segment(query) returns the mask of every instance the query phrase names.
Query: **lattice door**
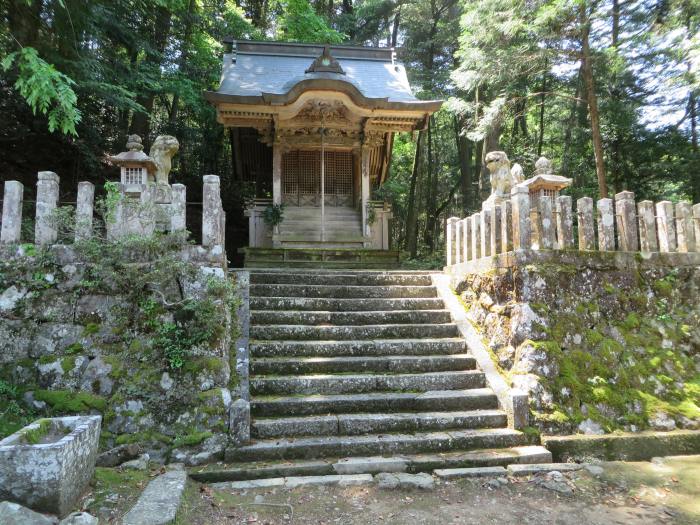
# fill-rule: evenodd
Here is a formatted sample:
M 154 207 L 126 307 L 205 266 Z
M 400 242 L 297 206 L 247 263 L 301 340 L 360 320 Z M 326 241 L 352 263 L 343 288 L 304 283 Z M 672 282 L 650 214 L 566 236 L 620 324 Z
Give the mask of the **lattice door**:
M 320 206 L 321 189 L 320 172 L 320 152 L 297 150 L 283 154 L 282 177 L 282 199 L 284 204 L 294 206 Z M 333 206 L 351 206 L 353 199 L 353 179 L 352 175 L 353 159 L 351 152 L 343 152 L 327 151 L 325 155 L 325 204 Z

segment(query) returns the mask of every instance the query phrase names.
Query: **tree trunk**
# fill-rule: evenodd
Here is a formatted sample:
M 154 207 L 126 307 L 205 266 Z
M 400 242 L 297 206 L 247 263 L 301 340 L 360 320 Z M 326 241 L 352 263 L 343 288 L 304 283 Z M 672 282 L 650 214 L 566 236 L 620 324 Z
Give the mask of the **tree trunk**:
M 486 200 L 490 194 L 491 190 L 489 178 L 489 172 L 484 161 L 486 154 L 490 152 L 499 150 L 499 142 L 501 131 L 501 123 L 497 120 L 489 131 L 484 139 L 480 160 L 481 160 L 480 167 L 480 195 L 482 201 Z
M 435 215 L 437 192 L 437 182 L 438 174 L 434 173 L 433 150 L 433 135 L 432 131 L 433 125 L 433 117 L 431 116 L 429 120 L 428 131 L 427 172 L 428 175 L 425 210 L 426 209 L 425 241 L 430 253 L 434 248 L 434 237 L 433 233 L 435 228 Z
M 579 106 L 579 102 L 581 83 L 581 68 L 580 68 L 577 76 L 574 96 L 571 102 L 571 107 L 567 124 L 565 125 L 562 160 L 562 175 L 566 177 L 570 177 L 570 155 L 572 130 L 576 123 L 576 117 Z
M 188 8 L 186 18 L 179 64 L 179 68 L 181 72 L 185 71 L 187 68 L 187 62 L 190 50 L 190 43 L 194 19 L 194 11 L 196 7 L 196 0 L 189 0 Z M 176 92 L 173 96 L 171 108 L 168 121 L 171 128 L 174 128 L 177 118 L 179 106 L 179 102 L 180 94 Z
M 695 169 L 693 175 L 692 185 L 693 197 L 693 202 L 700 202 L 700 161 L 698 141 L 698 131 L 697 127 L 698 117 L 698 100 L 694 92 L 691 90 L 689 94 L 689 113 L 691 128 L 691 146 L 694 158 Z
M 467 216 L 472 208 L 472 168 L 471 164 L 473 149 L 473 143 L 465 137 L 460 134 L 461 130 L 459 119 L 455 115 L 454 120 L 455 137 L 458 153 L 461 177 L 462 207 L 463 214 Z
M 419 170 L 421 149 L 424 135 L 424 131 L 419 131 L 413 163 L 408 202 L 406 225 L 406 249 L 409 251 L 410 257 L 416 257 L 417 253 L 417 221 L 416 190 Z
M 392 32 L 391 39 L 391 48 L 395 48 L 397 45 L 398 34 L 400 25 L 401 5 L 399 5 L 396 13 L 394 17 Z
M 167 9 L 159 6 L 157 9 L 154 27 L 153 38 L 151 43 L 153 51 L 147 54 L 145 60 L 155 67 L 159 68 L 162 62 L 164 52 L 170 30 L 171 16 L 171 12 Z M 144 107 L 145 112 L 138 112 L 133 115 L 130 130 L 130 134 L 136 134 L 141 136 L 146 147 L 150 144 L 150 115 L 153 109 L 155 96 L 155 92 L 149 91 L 137 97 L 137 102 Z
M 581 3 L 580 14 L 582 52 L 583 74 L 583 78 L 586 88 L 587 99 L 595 161 L 600 197 L 603 198 L 608 198 L 608 193 L 601 133 L 599 115 L 591 61 L 592 59 L 589 40 L 590 28 L 590 21 L 587 15 L 585 3 Z
M 541 90 L 540 103 L 539 128 L 539 134 L 537 152 L 538 150 L 538 157 L 542 156 L 544 133 L 545 103 L 546 99 L 547 79 L 547 64 L 545 64 L 545 70 L 543 74 Z

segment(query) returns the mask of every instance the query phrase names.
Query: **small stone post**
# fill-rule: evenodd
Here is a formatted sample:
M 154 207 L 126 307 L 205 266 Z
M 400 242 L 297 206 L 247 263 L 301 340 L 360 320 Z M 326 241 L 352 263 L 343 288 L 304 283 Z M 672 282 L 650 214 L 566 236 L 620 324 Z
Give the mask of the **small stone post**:
M 676 205 L 676 224 L 677 234 L 678 252 L 686 253 L 696 251 L 696 241 L 694 229 L 692 211 L 690 203 L 686 202 L 681 202 Z
M 614 222 L 613 203 L 612 199 L 604 198 L 597 201 L 597 217 L 598 237 L 599 251 L 615 251 L 615 241 Z
M 552 201 L 549 196 L 540 196 L 537 203 L 538 205 L 538 228 L 540 235 L 540 249 L 555 249 L 556 237 L 555 224 L 553 218 Z
M 501 226 L 501 252 L 506 253 L 513 250 L 513 223 L 512 204 L 510 200 L 505 200 L 500 204 Z
M 446 233 L 446 266 L 450 266 L 454 264 L 454 245 L 455 225 L 459 218 L 453 217 L 447 218 Z
M 481 256 L 481 235 L 480 231 L 481 227 L 481 213 L 475 213 L 470 218 L 471 222 L 472 252 L 472 260 L 478 260 Z
M 462 248 L 461 243 L 463 234 L 462 231 L 462 222 L 459 218 L 455 223 L 454 242 L 454 264 L 459 264 L 464 261 L 462 261 Z
M 673 203 L 669 201 L 660 201 L 656 205 L 657 226 L 660 252 L 675 252 L 677 247 L 675 226 L 674 222 Z
M 18 181 L 5 181 L 4 186 L 4 190 L 2 214 L 2 221 L 0 233 L 0 243 L 16 243 L 21 241 L 21 229 L 23 202 L 23 185 Z
M 696 204 L 692 206 L 693 217 L 694 231 L 694 235 L 696 243 L 696 251 L 700 252 L 700 204 Z
M 493 208 L 490 209 L 490 251 L 491 255 L 496 255 L 501 252 L 501 237 L 502 233 L 501 228 L 501 218 L 500 207 L 498 204 L 494 204 Z
M 589 197 L 584 197 L 577 200 L 578 243 L 580 251 L 590 251 L 595 250 L 595 232 L 593 214 L 593 200 Z
M 76 219 L 75 228 L 75 239 L 76 241 L 89 239 L 92 235 L 94 199 L 95 188 L 93 183 L 83 181 L 78 184 L 78 188 L 75 219 Z
M 654 202 L 647 200 L 638 203 L 638 217 L 640 244 L 640 248 L 642 252 L 658 252 L 658 246 Z
M 41 245 L 52 244 L 57 241 L 58 233 L 53 223 L 52 215 L 58 204 L 59 190 L 59 178 L 57 174 L 49 171 L 43 171 L 38 173 L 36 201 L 35 228 L 35 243 Z
M 471 254 L 471 222 L 469 218 L 465 217 L 462 221 L 463 224 L 462 229 L 463 236 L 462 241 L 462 248 L 463 252 L 462 257 L 462 261 L 466 262 L 470 260 Z
M 573 246 L 573 228 L 572 205 L 572 198 L 569 196 L 559 196 L 556 201 L 557 218 L 556 216 L 558 234 L 557 241 L 559 249 L 571 249 Z
M 516 186 L 511 189 L 513 235 L 513 250 L 527 249 L 531 248 L 530 208 L 530 198 L 528 188 L 523 186 Z
M 171 216 L 170 225 L 171 232 L 186 231 L 186 187 L 182 184 L 172 184 Z
M 483 208 L 481 214 L 481 251 L 482 257 L 486 257 L 492 255 L 491 250 L 491 218 L 492 210 L 489 208 Z
M 635 252 L 639 250 L 638 232 L 634 192 L 624 191 L 615 194 L 615 207 L 619 249 L 622 251 Z
M 203 206 L 202 229 L 202 245 L 210 248 L 218 245 L 222 245 L 223 231 L 221 231 L 223 211 L 220 194 L 220 180 L 218 176 L 214 175 L 205 175 L 203 178 L 204 183 L 203 188 Z

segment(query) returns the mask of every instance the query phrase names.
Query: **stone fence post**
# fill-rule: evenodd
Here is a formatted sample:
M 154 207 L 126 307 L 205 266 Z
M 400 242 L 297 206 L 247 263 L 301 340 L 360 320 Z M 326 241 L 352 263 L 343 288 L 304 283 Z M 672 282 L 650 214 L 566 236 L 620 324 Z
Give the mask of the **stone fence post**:
M 613 203 L 612 199 L 604 198 L 597 201 L 597 216 L 598 238 L 599 251 L 615 251 L 615 240 Z
M 595 250 L 595 231 L 593 213 L 593 200 L 589 197 L 584 197 L 577 200 L 578 243 L 579 250 L 586 251 L 590 251 Z
M 202 245 L 210 248 L 219 245 L 223 245 L 222 241 L 223 235 L 222 227 L 223 223 L 223 212 L 220 194 L 220 178 L 215 175 L 205 175 L 203 178 L 204 183 L 203 190 L 203 206 L 202 229 Z
M 700 252 L 700 203 L 692 206 L 693 223 L 694 227 L 694 234 L 696 245 L 696 251 Z
M 501 228 L 501 216 L 499 204 L 494 204 L 490 211 L 490 237 L 489 241 L 490 245 L 490 252 L 492 256 L 494 256 L 501 252 L 501 237 L 502 233 Z
M 466 262 L 470 260 L 471 254 L 471 223 L 470 218 L 466 217 L 462 221 L 462 261 Z
M 677 252 L 687 253 L 696 251 L 696 240 L 695 236 L 692 211 L 690 203 L 686 202 L 679 202 L 676 206 Z
M 530 202 L 529 189 L 525 187 L 517 185 L 511 189 L 512 216 L 513 232 L 513 250 L 527 249 L 531 248 Z
M 500 204 L 501 226 L 501 252 L 506 253 L 513 250 L 513 221 L 512 204 L 510 200 L 505 200 Z
M 462 249 L 461 245 L 462 237 L 462 222 L 459 218 L 455 223 L 454 240 L 453 239 L 454 247 L 454 264 L 459 264 L 464 261 L 462 259 Z
M 5 181 L 4 186 L 4 190 L 2 216 L 2 221 L 0 233 L 0 243 L 18 243 L 21 239 L 21 229 L 23 202 L 23 185 L 18 181 Z
M 481 235 L 480 231 L 481 225 L 481 213 L 474 213 L 470 219 L 471 223 L 472 253 L 472 260 L 478 260 L 481 256 Z
M 52 215 L 58 204 L 59 190 L 59 178 L 56 173 L 48 171 L 43 171 L 38 173 L 36 201 L 35 228 L 35 243 L 41 245 L 52 244 L 57 241 L 58 233 L 53 223 L 53 219 Z
M 182 184 L 172 184 L 172 191 L 170 230 L 173 232 L 186 231 L 186 187 Z
M 486 257 L 492 255 L 491 250 L 491 218 L 492 210 L 489 208 L 482 208 L 481 216 L 481 256 Z
M 558 235 L 557 240 L 559 249 L 571 249 L 573 246 L 573 228 L 572 205 L 572 198 L 569 196 L 559 196 L 556 201 L 557 219 L 557 229 Z
M 458 217 L 451 217 L 447 219 L 446 230 L 446 266 L 450 266 L 454 264 L 454 238 L 456 226 L 455 225 L 458 220 Z
M 615 207 L 619 249 L 622 251 L 635 252 L 639 250 L 638 232 L 634 192 L 624 191 L 615 194 Z
M 552 200 L 549 196 L 540 196 L 537 202 L 538 212 L 538 226 L 540 249 L 554 249 L 556 240 L 555 224 L 553 219 Z
M 94 198 L 95 188 L 93 183 L 83 181 L 78 184 L 78 188 L 76 208 L 75 219 L 75 241 L 86 240 L 92 236 Z
M 642 252 L 658 252 L 658 246 L 654 202 L 647 200 L 638 203 L 638 220 L 639 228 L 640 248 Z
M 677 247 L 673 208 L 673 203 L 669 201 L 661 201 L 656 204 L 657 226 L 660 252 L 675 252 Z

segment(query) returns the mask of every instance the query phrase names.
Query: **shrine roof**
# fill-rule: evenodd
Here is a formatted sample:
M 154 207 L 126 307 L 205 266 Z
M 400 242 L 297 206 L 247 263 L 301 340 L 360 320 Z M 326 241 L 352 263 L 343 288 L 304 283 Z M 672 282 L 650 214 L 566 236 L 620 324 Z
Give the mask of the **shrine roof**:
M 413 96 L 404 66 L 395 61 L 394 48 L 377 48 L 353 46 L 328 46 L 309 44 L 270 42 L 232 41 L 232 53 L 225 54 L 220 87 L 216 92 L 207 92 L 205 96 L 209 101 L 258 104 L 263 103 L 283 104 L 295 99 L 301 91 L 312 89 L 333 89 L 344 90 L 361 100 L 366 106 L 402 109 L 424 109 L 431 112 L 439 108 L 441 101 L 422 101 Z M 323 67 L 318 61 L 322 58 L 330 58 L 334 67 Z M 326 60 L 322 63 L 329 66 Z

